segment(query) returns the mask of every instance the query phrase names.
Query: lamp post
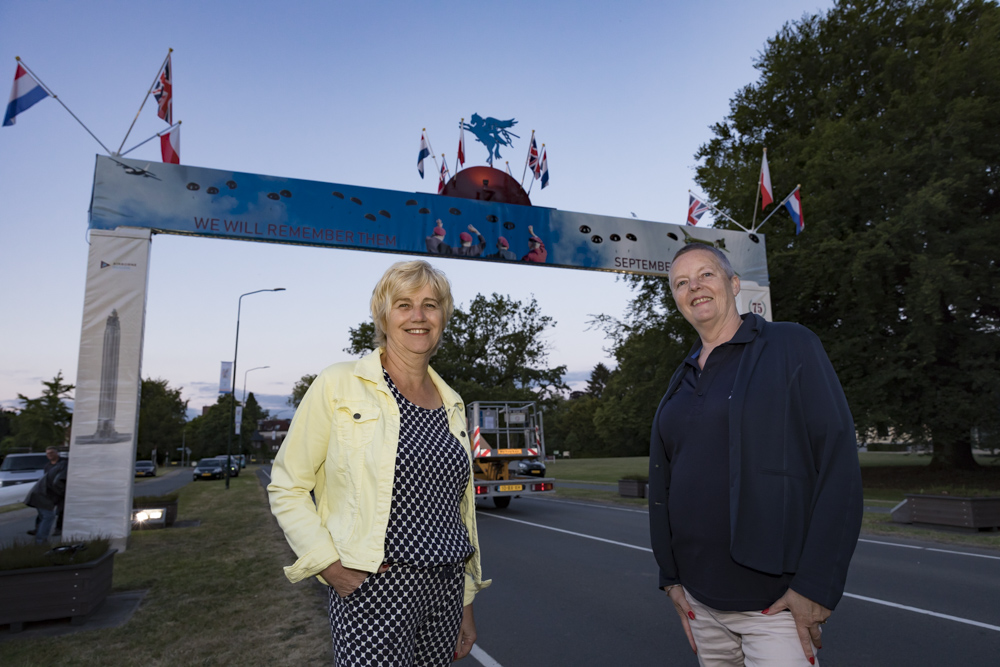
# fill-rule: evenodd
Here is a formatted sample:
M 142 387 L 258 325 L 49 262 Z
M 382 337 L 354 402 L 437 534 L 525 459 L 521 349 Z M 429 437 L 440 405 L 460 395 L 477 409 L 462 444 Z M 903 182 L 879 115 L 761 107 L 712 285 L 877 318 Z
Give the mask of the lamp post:
M 246 391 L 248 373 L 255 370 L 266 369 L 270 366 L 264 366 L 262 367 L 257 367 L 249 369 L 245 371 L 244 380 L 244 384 L 242 396 L 242 400 L 244 407 L 246 406 L 247 390 Z M 242 442 L 242 434 L 243 430 L 241 426 L 240 430 L 240 434 L 238 451 L 238 455 L 243 455 Z M 234 420 L 234 426 L 235 424 L 235 418 Z
M 285 288 L 272 288 L 270 289 L 264 289 L 242 294 L 239 298 L 238 303 L 238 311 L 236 331 L 236 336 L 232 374 L 232 385 L 231 396 L 232 402 L 230 424 L 228 431 L 227 446 L 226 482 L 225 487 L 228 491 L 230 484 L 231 449 L 233 432 L 235 428 L 235 388 L 238 351 L 239 328 L 242 298 L 249 295 L 264 292 L 270 292 L 285 291 Z

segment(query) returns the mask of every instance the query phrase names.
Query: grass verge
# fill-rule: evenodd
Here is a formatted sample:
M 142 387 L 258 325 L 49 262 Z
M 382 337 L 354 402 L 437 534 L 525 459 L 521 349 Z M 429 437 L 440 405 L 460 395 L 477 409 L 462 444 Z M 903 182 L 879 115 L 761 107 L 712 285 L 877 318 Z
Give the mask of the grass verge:
M 266 494 L 253 474 L 232 479 L 229 492 L 221 481 L 189 484 L 180 491 L 179 520 L 200 519 L 198 527 L 133 532 L 128 552 L 115 556 L 113 591 L 149 590 L 140 608 L 124 626 L 114 629 L 85 631 L 60 637 L 11 639 L 0 644 L 0 664 L 24 666 L 65 664 L 69 655 L 74 665 L 272 665 L 276 664 L 327 665 L 332 661 L 327 617 L 322 599 L 312 581 L 291 585 L 280 569 L 295 559 L 268 509 Z
M 982 532 L 978 533 L 916 527 L 909 525 L 892 523 L 890 515 L 878 513 L 864 512 L 862 530 L 865 534 L 918 539 L 946 544 L 970 546 L 985 548 L 1000 549 L 1000 532 Z
M 27 508 L 26 504 L 20 503 L 15 503 L 10 505 L 0 506 L 0 514 L 4 514 L 10 512 L 16 511 Z

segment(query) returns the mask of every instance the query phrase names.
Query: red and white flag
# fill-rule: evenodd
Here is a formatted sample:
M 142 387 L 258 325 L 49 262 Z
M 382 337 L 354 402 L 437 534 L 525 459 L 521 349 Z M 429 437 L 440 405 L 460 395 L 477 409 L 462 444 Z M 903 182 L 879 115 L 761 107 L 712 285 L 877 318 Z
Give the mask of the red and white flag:
M 166 61 L 158 76 L 158 80 L 151 91 L 158 103 L 158 117 L 164 120 L 169 124 L 173 125 L 172 114 L 172 67 L 170 54 L 168 54 Z
M 460 138 L 458 146 L 457 163 L 460 167 L 464 167 L 465 158 L 464 137 L 464 126 L 460 121 Z
M 180 138 L 180 128 L 179 125 L 160 136 L 162 159 L 163 163 L 180 164 L 179 152 Z
M 773 202 L 773 192 L 765 148 L 762 162 L 760 178 L 761 206 L 762 210 L 768 205 Z

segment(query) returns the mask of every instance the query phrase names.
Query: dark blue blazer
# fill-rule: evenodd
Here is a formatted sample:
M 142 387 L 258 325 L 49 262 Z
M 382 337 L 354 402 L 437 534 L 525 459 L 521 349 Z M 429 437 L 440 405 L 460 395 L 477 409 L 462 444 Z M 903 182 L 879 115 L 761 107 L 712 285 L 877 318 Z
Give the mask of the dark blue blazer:
M 862 516 L 862 491 L 854 422 L 838 378 L 817 336 L 800 324 L 770 323 L 751 313 L 754 323 L 755 338 L 746 345 L 738 369 L 729 405 L 730 552 L 735 562 L 768 574 L 794 573 L 790 588 L 832 610 L 842 597 L 849 564 L 859 536 Z M 676 569 L 671 547 L 670 519 L 667 502 L 672 468 L 659 431 L 659 412 L 680 386 L 683 364 L 673 376 L 653 420 L 650 449 L 649 512 L 652 547 L 660 569 L 660 587 L 683 582 Z

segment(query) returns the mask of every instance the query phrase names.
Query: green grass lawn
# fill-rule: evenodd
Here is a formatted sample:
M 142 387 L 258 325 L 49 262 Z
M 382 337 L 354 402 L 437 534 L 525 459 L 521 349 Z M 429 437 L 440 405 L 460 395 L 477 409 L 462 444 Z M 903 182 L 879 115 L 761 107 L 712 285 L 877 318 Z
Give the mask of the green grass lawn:
M 223 481 L 189 483 L 181 492 L 178 521 L 200 519 L 200 526 L 134 532 L 127 552 L 115 556 L 113 591 L 149 591 L 133 618 L 121 628 L 89 631 L 53 638 L 16 638 L 0 643 L 0 664 L 24 666 L 65 664 L 102 666 L 107 665 L 330 665 L 332 658 L 328 623 L 324 602 L 312 580 L 290 585 L 281 569 L 295 560 L 269 511 L 265 492 L 249 467 L 226 492 Z
M 621 478 L 629 474 L 637 474 L 646 475 L 648 471 L 648 457 L 621 457 L 619 458 L 560 459 L 554 461 L 546 462 L 548 476 L 566 480 L 615 483 Z

